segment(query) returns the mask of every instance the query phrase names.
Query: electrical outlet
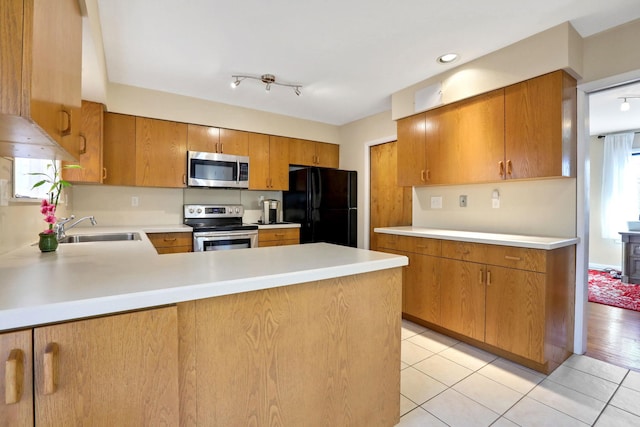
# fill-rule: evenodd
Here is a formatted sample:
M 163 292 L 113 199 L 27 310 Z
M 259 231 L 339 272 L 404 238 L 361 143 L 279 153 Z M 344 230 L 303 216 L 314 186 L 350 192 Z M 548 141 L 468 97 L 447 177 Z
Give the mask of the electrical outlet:
M 500 208 L 500 200 L 499 198 L 496 198 L 492 199 L 492 208 L 497 209 L 495 208 Z
M 137 207 L 139 204 L 139 200 L 138 196 L 132 196 L 131 199 L 131 206 L 133 207 Z
M 462 207 L 467 207 L 467 196 L 465 195 L 460 195 L 459 200 L 459 206 Z
M 435 196 L 431 197 L 431 208 L 434 209 L 441 209 L 443 204 L 443 198 L 440 196 Z

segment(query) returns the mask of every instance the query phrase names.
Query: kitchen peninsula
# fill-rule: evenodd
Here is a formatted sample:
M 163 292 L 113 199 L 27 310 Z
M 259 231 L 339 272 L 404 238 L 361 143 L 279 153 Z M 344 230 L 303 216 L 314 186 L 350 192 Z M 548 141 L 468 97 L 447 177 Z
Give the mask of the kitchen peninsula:
M 177 232 L 181 226 L 163 229 L 100 229 L 104 231 L 140 232 L 141 241 L 61 244 L 56 252 L 43 254 L 33 245 L 0 256 L 0 353 L 4 359 L 0 369 L 5 382 L 3 403 L 0 407 L 0 424 L 30 425 L 99 423 L 106 418 L 112 425 L 271 425 L 276 418 L 279 425 L 335 425 L 358 424 L 392 426 L 399 421 L 401 267 L 408 264 L 405 257 L 321 243 L 228 251 L 158 255 L 144 232 Z

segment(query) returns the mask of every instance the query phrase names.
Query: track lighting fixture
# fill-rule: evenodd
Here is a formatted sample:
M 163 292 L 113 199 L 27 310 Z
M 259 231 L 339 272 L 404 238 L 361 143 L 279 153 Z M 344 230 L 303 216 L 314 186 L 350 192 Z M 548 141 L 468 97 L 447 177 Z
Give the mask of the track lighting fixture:
M 273 74 L 264 74 L 258 77 L 257 76 L 245 75 L 234 75 L 231 77 L 235 80 L 231 84 L 231 88 L 236 88 L 240 84 L 242 80 L 247 79 L 251 79 L 260 81 L 265 84 L 265 91 L 269 94 L 272 85 L 276 85 L 293 88 L 296 95 L 299 96 L 301 95 L 301 91 L 302 85 L 298 84 L 278 82 Z

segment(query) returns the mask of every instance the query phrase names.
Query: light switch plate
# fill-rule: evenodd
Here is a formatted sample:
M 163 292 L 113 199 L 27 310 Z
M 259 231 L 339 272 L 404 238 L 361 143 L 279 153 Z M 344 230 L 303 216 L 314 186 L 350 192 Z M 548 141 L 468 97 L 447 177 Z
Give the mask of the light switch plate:
M 459 206 L 462 207 L 466 207 L 467 205 L 467 196 L 465 195 L 460 195 L 459 200 Z
M 431 199 L 431 208 L 434 209 L 441 209 L 443 200 L 442 201 L 442 196 L 432 196 Z

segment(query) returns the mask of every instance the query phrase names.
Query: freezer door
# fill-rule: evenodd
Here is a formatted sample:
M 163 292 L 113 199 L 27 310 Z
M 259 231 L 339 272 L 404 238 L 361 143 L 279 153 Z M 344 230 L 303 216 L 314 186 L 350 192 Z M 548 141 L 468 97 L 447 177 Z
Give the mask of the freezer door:
M 322 209 L 340 209 L 353 208 L 357 207 L 357 173 L 353 171 L 329 169 L 319 169 L 319 183 L 321 198 L 319 207 Z
M 331 243 L 347 246 L 357 247 L 357 209 L 324 209 L 318 211 L 320 220 L 315 225 L 315 241 Z

